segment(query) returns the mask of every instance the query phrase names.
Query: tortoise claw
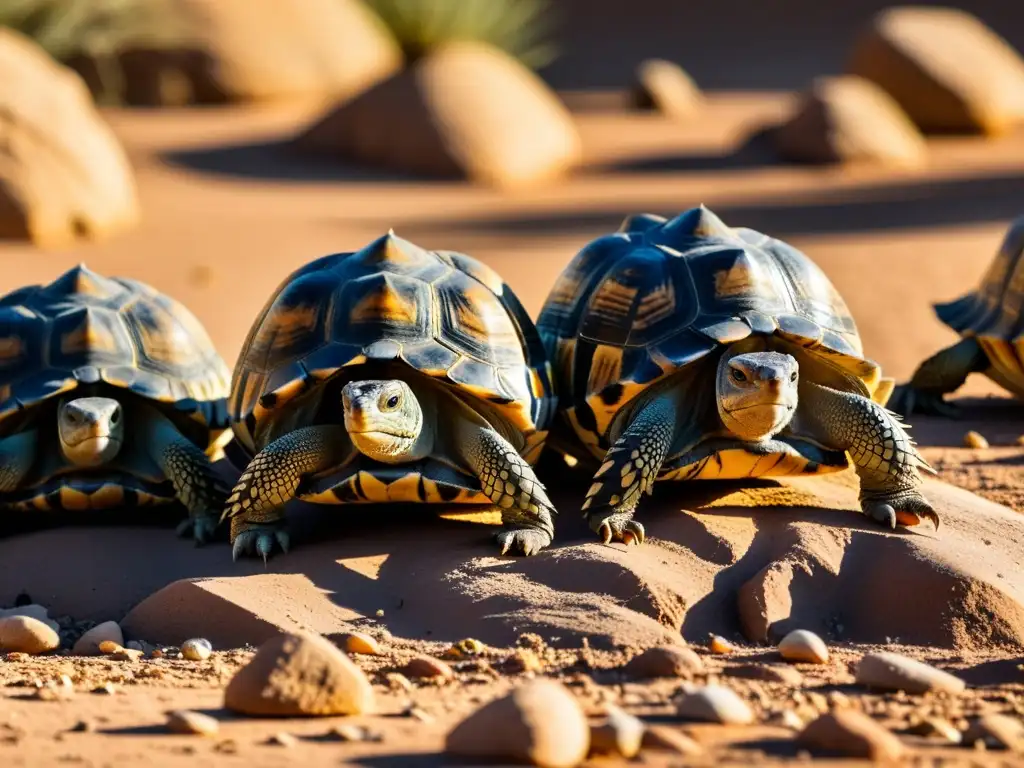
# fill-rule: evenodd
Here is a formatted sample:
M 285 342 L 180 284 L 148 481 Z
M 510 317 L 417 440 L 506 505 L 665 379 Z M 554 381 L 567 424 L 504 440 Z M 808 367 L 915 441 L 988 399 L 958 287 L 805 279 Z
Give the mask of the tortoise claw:
M 190 516 L 177 526 L 176 532 L 179 537 L 192 537 L 197 547 L 202 546 L 210 541 L 215 537 L 219 523 L 218 516 L 214 515 L 200 515 Z
M 609 544 L 615 541 L 622 541 L 628 546 L 643 544 L 646 537 L 643 525 L 631 519 L 631 513 L 619 512 L 613 512 L 602 518 L 590 517 L 591 528 L 598 534 L 604 544 Z
M 530 528 L 504 530 L 496 534 L 496 539 L 500 548 L 500 555 L 513 554 L 521 554 L 525 556 L 532 556 L 550 544 L 552 540 L 551 535 L 545 530 Z
M 276 546 L 284 553 L 288 552 L 290 545 L 290 538 L 286 529 L 276 526 L 253 526 L 238 533 L 233 543 L 232 552 L 232 557 L 235 562 L 242 556 L 260 555 L 266 565 Z

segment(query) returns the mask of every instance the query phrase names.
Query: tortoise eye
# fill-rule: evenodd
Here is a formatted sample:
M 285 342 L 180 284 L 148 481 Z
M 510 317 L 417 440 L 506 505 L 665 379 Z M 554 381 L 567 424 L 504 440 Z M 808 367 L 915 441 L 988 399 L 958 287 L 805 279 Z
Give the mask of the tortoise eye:
M 791 375 L 790 379 L 792 382 L 796 382 L 798 377 L 798 375 L 797 371 L 794 371 Z
M 732 368 L 730 373 L 731 377 L 735 382 L 740 383 L 745 382 L 747 379 L 746 375 L 740 370 L 736 368 Z
M 390 396 L 386 402 L 386 406 L 390 409 L 394 409 L 399 405 L 400 399 L 398 394 Z

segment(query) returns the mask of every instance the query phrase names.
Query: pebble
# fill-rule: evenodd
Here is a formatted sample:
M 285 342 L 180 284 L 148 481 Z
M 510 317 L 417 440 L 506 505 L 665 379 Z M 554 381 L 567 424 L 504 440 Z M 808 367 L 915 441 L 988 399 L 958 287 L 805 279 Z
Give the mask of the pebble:
M 971 722 L 963 737 L 963 743 L 971 747 L 980 741 L 989 749 L 1008 750 L 1024 754 L 1024 724 L 1019 718 L 1003 714 L 986 714 Z
M 595 754 L 614 755 L 629 759 L 637 755 L 641 748 L 645 730 L 645 725 L 641 720 L 617 707 L 608 705 L 604 721 L 590 726 L 590 753 Z
M 693 673 L 702 671 L 704 667 L 703 661 L 692 649 L 681 646 L 667 645 L 654 647 L 647 650 L 631 659 L 623 668 L 626 673 L 639 678 L 674 677 L 684 677 L 689 678 Z
M 1016 444 L 1019 446 L 1024 446 L 1024 435 L 1020 435 L 1016 440 Z
M 112 682 L 107 682 L 92 689 L 90 693 L 106 695 L 114 695 L 116 692 L 116 687 Z
M 728 687 L 717 685 L 710 685 L 685 693 L 680 699 L 677 706 L 677 714 L 683 718 L 727 724 L 746 725 L 754 722 L 754 715 L 747 703 Z
M 374 705 L 373 689 L 365 674 L 335 645 L 321 636 L 303 633 L 277 635 L 265 642 L 247 664 L 236 672 L 225 689 L 224 707 L 239 713 L 260 716 L 317 716 L 361 714 L 371 711 Z
M 748 664 L 727 668 L 722 672 L 726 675 L 739 678 L 769 682 L 779 683 L 795 687 L 800 686 L 803 682 L 803 675 L 797 670 L 789 666 L 758 664 Z
M 718 635 L 713 634 L 709 636 L 708 645 L 709 650 L 713 653 L 723 655 L 732 653 L 736 651 L 736 646 L 724 638 Z
M 963 435 L 963 443 L 965 447 L 975 449 L 984 449 L 989 448 L 989 442 L 983 435 L 976 431 L 970 430 Z
M 122 651 L 124 649 L 121 643 L 116 642 L 109 640 L 98 642 L 98 648 L 101 654 L 110 654 Z
M 383 735 L 377 732 L 371 731 L 364 726 L 358 725 L 342 724 L 332 728 L 329 734 L 344 742 L 379 742 L 383 741 Z
M 941 718 L 927 718 L 910 727 L 907 732 L 911 734 L 929 737 L 938 737 L 951 744 L 959 744 L 962 740 L 962 734 L 953 724 L 948 721 Z
M 140 649 L 126 648 L 121 648 L 121 649 L 112 653 L 108 654 L 109 658 L 113 660 L 130 662 L 132 663 L 140 661 L 143 657 L 145 652 Z
M 866 654 L 857 665 L 856 674 L 856 682 L 862 685 L 883 690 L 899 690 L 911 694 L 919 694 L 931 691 L 943 691 L 957 695 L 966 689 L 966 683 L 958 677 L 927 664 L 895 653 L 883 652 Z
M 184 642 L 181 646 L 180 651 L 184 659 L 195 661 L 202 661 L 208 659 L 212 653 L 212 644 L 204 638 L 192 638 Z
M 828 648 L 822 639 L 816 634 L 807 630 L 798 629 L 787 634 L 778 645 L 778 649 L 783 658 L 789 661 L 822 664 L 827 663 L 829 656 Z
M 445 652 L 444 656 L 451 658 L 458 659 L 472 658 L 481 654 L 485 651 L 486 647 L 482 642 L 473 638 L 466 638 L 454 644 Z
M 553 680 L 537 679 L 522 684 L 509 693 L 482 706 L 454 727 L 446 737 L 446 750 L 449 754 L 470 758 L 523 763 L 551 768 L 570 768 L 583 762 L 588 755 L 590 743 L 590 728 L 578 702 L 565 686 Z
M 171 732 L 179 734 L 188 734 L 208 736 L 215 736 L 219 731 L 219 722 L 213 717 L 200 713 L 188 710 L 176 710 L 169 713 L 166 726 Z
M 268 737 L 266 744 L 271 745 L 285 747 L 294 747 L 297 743 L 297 738 L 288 733 L 284 732 L 279 732 Z
M 403 674 L 395 672 L 391 672 L 386 675 L 386 678 L 389 688 L 394 689 L 401 689 L 407 691 L 411 691 L 415 688 L 410 680 Z
M 34 655 L 56 650 L 60 644 L 60 639 L 56 631 L 46 624 L 39 620 L 28 616 L 8 616 L 0 619 L 0 651 L 13 652 L 20 652 Z
M 794 731 L 798 731 L 804 728 L 805 722 L 794 710 L 786 709 L 774 715 L 768 719 L 769 724 L 776 725 Z
M 377 640 L 371 636 L 364 633 L 354 632 L 352 633 L 344 633 L 340 639 L 340 646 L 344 650 L 349 653 L 378 656 L 384 654 Z
M 903 753 L 903 746 L 897 737 L 869 716 L 851 709 L 843 709 L 822 715 L 807 725 L 797 736 L 797 744 L 812 751 L 838 753 L 853 757 L 867 758 L 876 761 L 897 761 Z
M 700 744 L 680 731 L 666 726 L 654 725 L 648 725 L 643 733 L 642 748 L 656 750 L 667 751 L 686 756 L 695 756 L 703 753 L 704 749 Z
M 454 677 L 454 672 L 448 664 L 441 660 L 426 656 L 421 656 L 413 659 L 404 666 L 403 672 L 407 677 L 415 679 L 432 678 L 444 679 L 446 680 Z
M 120 647 L 124 641 L 122 630 L 116 621 L 108 621 L 99 624 L 86 631 L 73 646 L 72 652 L 76 655 L 82 655 L 89 656 L 103 653 L 100 648 L 102 643 L 109 642 L 113 643 Z

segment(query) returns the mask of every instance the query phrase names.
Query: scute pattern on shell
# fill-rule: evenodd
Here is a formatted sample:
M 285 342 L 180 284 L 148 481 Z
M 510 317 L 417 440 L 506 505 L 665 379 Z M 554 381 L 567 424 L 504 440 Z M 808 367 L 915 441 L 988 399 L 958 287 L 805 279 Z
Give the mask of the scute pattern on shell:
M 307 264 L 284 280 L 254 323 L 235 369 L 228 411 L 236 437 L 247 452 L 254 454 L 279 434 L 288 417 L 286 405 L 347 367 L 373 361 L 402 361 L 421 373 L 449 383 L 495 407 L 527 437 L 545 428 L 555 408 L 551 370 L 535 327 L 515 295 L 492 269 L 464 254 L 448 251 L 427 251 L 389 232 L 358 251 L 328 255 Z
M 848 308 L 824 273 L 799 250 L 752 229 L 728 227 L 703 205 L 670 220 L 650 214 L 630 215 L 615 234 L 598 238 L 584 247 L 563 271 L 542 309 L 537 326 L 556 373 L 558 392 L 570 424 L 597 457 L 608 449 L 607 432 L 617 412 L 650 385 L 710 354 L 716 348 L 756 335 L 773 335 L 828 359 L 833 365 L 863 382 L 868 393 L 874 393 L 882 377 L 879 366 L 864 358 L 858 331 Z
M 174 407 L 217 433 L 227 426 L 226 409 L 230 372 L 198 320 L 181 304 L 141 282 L 123 278 L 107 278 L 79 264 L 49 284 L 27 286 L 0 297 L 0 433 L 7 418 L 30 406 L 84 384 L 105 383 Z

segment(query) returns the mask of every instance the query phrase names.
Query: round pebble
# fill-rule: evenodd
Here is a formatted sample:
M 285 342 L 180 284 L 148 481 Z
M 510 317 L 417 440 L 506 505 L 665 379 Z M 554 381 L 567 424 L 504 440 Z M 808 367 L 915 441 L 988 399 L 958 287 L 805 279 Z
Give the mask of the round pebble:
M 591 754 L 602 754 L 620 756 L 629 760 L 637 755 L 641 749 L 645 728 L 644 722 L 615 706 L 608 706 L 605 719 L 601 722 L 591 726 L 590 737 L 591 742 L 590 749 Z
M 1008 715 L 994 713 L 981 716 L 972 722 L 963 736 L 963 742 L 968 746 L 973 746 L 980 741 L 986 748 L 996 750 L 1008 750 L 1016 752 L 1024 752 L 1024 724 L 1019 718 Z
M 929 717 L 919 722 L 909 728 L 907 732 L 916 735 L 938 738 L 950 744 L 959 744 L 962 740 L 962 734 L 953 724 L 948 721 L 941 718 Z
M 989 447 L 989 442 L 983 435 L 976 431 L 970 430 L 964 434 L 963 443 L 965 447 L 975 449 L 984 449 Z
M 965 682 L 958 677 L 927 664 L 898 654 L 887 652 L 878 652 L 865 655 L 858 664 L 855 677 L 858 684 L 884 690 L 900 690 L 910 694 L 919 694 L 931 691 L 943 691 L 954 694 L 961 693 L 966 687 Z
M 0 651 L 33 654 L 40 654 L 55 650 L 60 646 L 60 639 L 56 631 L 40 620 L 26 616 L 8 616 L 0 620 Z
M 207 640 L 203 638 L 194 638 L 185 641 L 181 646 L 180 652 L 185 659 L 193 661 L 202 661 L 208 659 L 212 653 L 212 644 Z
M 124 640 L 122 631 L 118 623 L 114 621 L 108 621 L 97 625 L 85 632 L 73 646 L 73 653 L 77 655 L 99 655 L 103 653 L 100 649 L 101 644 L 107 642 L 113 643 L 119 647 L 123 644 Z
M 169 713 L 166 726 L 172 733 L 211 736 L 216 735 L 219 731 L 219 724 L 216 719 L 204 714 L 187 710 L 177 710 Z
M 371 636 L 364 633 L 355 632 L 353 633 L 346 633 L 342 636 L 340 645 L 346 652 L 351 653 L 377 656 L 382 655 L 383 652 L 377 640 Z
M 799 629 L 789 632 L 778 645 L 778 649 L 783 658 L 789 661 L 822 664 L 827 663 L 829 656 L 828 648 L 822 639 L 816 634 L 806 630 Z
M 479 655 L 484 652 L 485 648 L 483 643 L 473 638 L 466 638 L 459 641 L 449 648 L 445 655 L 458 659 L 463 658 L 471 658 Z
M 835 753 L 879 761 L 897 761 L 903 753 L 903 746 L 897 737 L 870 717 L 853 709 L 842 709 L 822 715 L 807 725 L 797 737 L 797 743 L 812 751 Z
M 640 678 L 675 677 L 690 677 L 693 673 L 702 671 L 704 667 L 703 660 L 691 649 L 683 646 L 668 645 L 651 648 L 634 657 L 623 667 L 623 671 L 632 676 Z
M 122 643 L 111 640 L 105 640 L 98 643 L 98 650 L 103 654 L 111 654 L 120 652 L 125 650 Z
M 734 653 L 736 650 L 736 646 L 721 636 L 712 634 L 709 638 L 708 643 L 709 650 L 713 653 L 723 655 Z
M 754 722 L 754 715 L 747 703 L 728 687 L 717 685 L 710 685 L 685 693 L 678 702 L 677 711 L 679 716 L 688 719 L 727 724 L 746 725 Z
M 484 705 L 455 726 L 446 738 L 446 751 L 453 755 L 469 758 L 523 763 L 548 768 L 570 768 L 583 762 L 589 751 L 591 730 L 576 698 L 560 683 L 544 678 L 524 683 L 508 694 Z
M 226 687 L 224 702 L 228 709 L 244 714 L 262 716 L 322 716 L 370 713 L 374 705 L 373 689 L 365 674 L 336 646 L 321 636 L 303 633 L 279 635 L 265 642 L 249 662 L 236 673 Z
M 454 672 L 448 664 L 441 660 L 426 656 L 421 656 L 413 659 L 403 668 L 403 672 L 407 677 L 417 679 L 430 678 L 449 679 L 454 677 Z

